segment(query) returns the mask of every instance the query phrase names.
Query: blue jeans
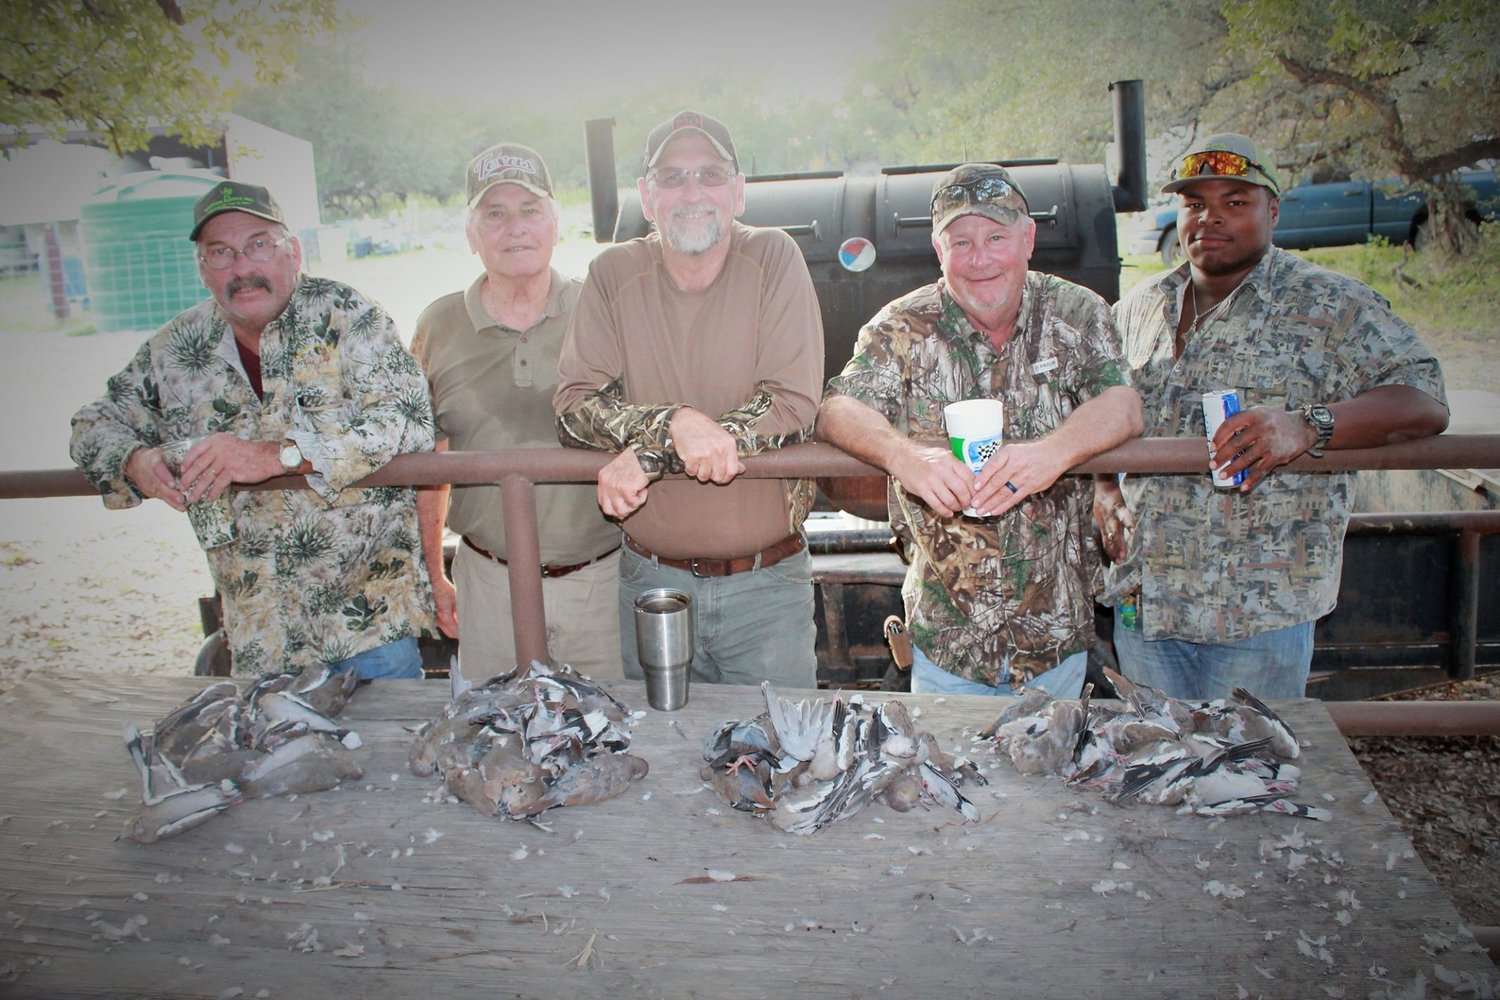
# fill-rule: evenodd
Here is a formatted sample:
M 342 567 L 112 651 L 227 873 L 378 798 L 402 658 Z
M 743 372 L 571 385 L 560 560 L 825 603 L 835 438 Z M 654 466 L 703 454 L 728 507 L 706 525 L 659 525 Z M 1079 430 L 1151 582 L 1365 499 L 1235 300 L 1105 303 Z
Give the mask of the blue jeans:
M 911 690 L 915 693 L 931 693 L 1009 696 L 1015 693 L 1009 682 L 1008 664 L 1002 668 L 1000 682 L 992 686 L 961 678 L 937 666 L 914 644 L 911 677 Z M 1043 689 L 1058 698 L 1077 699 L 1081 694 L 1087 667 L 1087 650 L 1067 656 L 1057 667 L 1036 676 L 1024 685 L 1028 689 Z
M 383 679 L 417 679 L 423 677 L 422 661 L 416 637 L 407 637 L 366 651 L 332 665 L 331 670 L 336 673 L 354 671 L 364 680 Z
M 1229 697 L 1234 688 L 1242 687 L 1262 700 L 1304 698 L 1313 647 L 1314 622 L 1308 622 L 1262 633 L 1243 640 L 1216 644 L 1173 639 L 1145 640 L 1142 632 L 1115 627 L 1114 639 L 1116 655 L 1123 675 L 1136 682 L 1146 684 L 1174 697 L 1187 700 L 1210 700 Z
M 688 571 L 667 567 L 625 548 L 621 553 L 619 597 L 620 647 L 625 676 L 643 679 L 635 638 L 634 601 L 639 594 L 661 586 L 682 591 L 692 599 L 695 637 L 691 674 L 694 681 L 750 685 L 766 680 L 781 688 L 816 688 L 816 667 L 814 609 L 811 557 L 805 549 L 768 567 L 715 578 L 696 577 Z

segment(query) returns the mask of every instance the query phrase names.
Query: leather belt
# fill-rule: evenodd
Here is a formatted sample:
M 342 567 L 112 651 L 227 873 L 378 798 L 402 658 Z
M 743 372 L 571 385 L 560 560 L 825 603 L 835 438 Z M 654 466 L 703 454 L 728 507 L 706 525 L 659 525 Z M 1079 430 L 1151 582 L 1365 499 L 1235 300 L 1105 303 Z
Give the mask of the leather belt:
M 576 564 L 555 566 L 544 565 L 540 567 L 541 575 L 545 578 L 557 578 L 566 576 L 604 559 L 618 551 L 617 546 L 596 557 Z M 480 555 L 503 566 L 509 565 L 506 560 L 493 554 L 472 541 L 466 536 L 462 536 L 463 543 Z
M 644 558 L 655 560 L 660 565 L 689 572 L 698 577 L 724 577 L 759 568 L 767 568 L 806 548 L 806 539 L 799 533 L 795 533 L 756 553 L 742 557 L 677 559 L 661 556 L 644 547 L 628 536 L 624 537 L 624 546 Z

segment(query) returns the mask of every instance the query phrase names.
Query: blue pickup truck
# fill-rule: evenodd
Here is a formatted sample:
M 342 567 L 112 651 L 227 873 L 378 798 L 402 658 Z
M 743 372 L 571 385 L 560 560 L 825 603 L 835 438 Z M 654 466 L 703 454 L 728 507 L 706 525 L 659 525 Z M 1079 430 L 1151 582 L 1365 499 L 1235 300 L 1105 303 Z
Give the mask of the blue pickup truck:
M 1273 237 L 1277 246 L 1292 249 L 1359 244 L 1375 235 L 1396 243 L 1410 242 L 1420 248 L 1428 212 L 1422 194 L 1404 191 L 1396 181 L 1376 182 L 1348 180 L 1339 182 L 1306 184 L 1285 190 L 1281 196 L 1280 217 Z M 1174 266 L 1183 259 L 1176 228 L 1177 202 L 1155 209 L 1152 227 L 1132 243 L 1133 253 L 1157 252 L 1168 266 Z M 1460 180 L 1472 191 L 1468 214 L 1477 221 L 1492 221 L 1500 216 L 1500 184 L 1493 169 L 1462 170 Z

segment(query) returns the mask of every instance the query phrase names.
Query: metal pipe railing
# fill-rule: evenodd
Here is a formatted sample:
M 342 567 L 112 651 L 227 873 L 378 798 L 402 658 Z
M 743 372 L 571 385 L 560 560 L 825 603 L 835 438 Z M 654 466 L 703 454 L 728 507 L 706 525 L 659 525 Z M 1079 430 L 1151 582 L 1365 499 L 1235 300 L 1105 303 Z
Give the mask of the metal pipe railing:
M 497 484 L 507 476 L 518 476 L 534 483 L 595 482 L 598 470 L 612 458 L 610 454 L 558 447 L 481 452 L 445 451 L 400 455 L 356 486 Z M 1447 434 L 1373 448 L 1330 450 L 1323 459 L 1299 458 L 1283 468 L 1297 472 L 1500 467 L 1500 434 Z M 1205 445 L 1200 438 L 1140 438 L 1129 441 L 1069 470 L 1073 473 L 1135 472 L 1198 474 L 1205 473 Z M 824 444 L 807 443 L 745 459 L 747 478 L 878 476 L 885 473 Z M 75 469 L 0 472 L 0 499 L 37 498 L 93 495 L 94 491 Z M 302 477 L 279 477 L 260 484 L 235 488 L 262 489 L 298 488 Z
M 613 457 L 606 453 L 560 448 L 474 452 L 449 451 L 400 455 L 354 486 L 500 484 L 503 515 L 513 554 L 508 565 L 518 660 L 548 659 L 534 488 L 539 483 L 586 483 L 596 481 L 598 471 Z M 1334 450 L 1317 460 L 1303 456 L 1286 466 L 1295 471 L 1338 471 L 1364 469 L 1500 468 L 1500 434 L 1446 434 L 1374 448 Z M 1138 472 L 1204 474 L 1205 442 L 1196 438 L 1133 439 L 1070 470 L 1074 473 Z M 825 444 L 807 443 L 744 459 L 748 478 L 878 476 L 884 473 Z M 0 499 L 88 496 L 95 493 L 79 471 L 53 470 L 0 472 Z M 277 477 L 247 489 L 307 488 L 304 477 Z M 1500 529 L 1500 512 L 1492 519 L 1476 513 L 1465 515 L 1486 532 Z M 1391 515 L 1416 520 L 1432 515 Z
M 1335 724 L 1345 737 L 1500 735 L 1500 701 L 1342 701 L 1323 704 Z

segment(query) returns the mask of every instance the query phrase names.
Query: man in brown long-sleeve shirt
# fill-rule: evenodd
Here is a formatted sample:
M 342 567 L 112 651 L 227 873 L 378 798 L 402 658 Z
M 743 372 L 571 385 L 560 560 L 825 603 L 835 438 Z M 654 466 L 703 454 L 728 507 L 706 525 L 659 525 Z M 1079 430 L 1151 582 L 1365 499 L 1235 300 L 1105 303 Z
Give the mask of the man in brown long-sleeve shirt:
M 687 592 L 694 600 L 697 644 L 692 671 L 702 681 L 813 687 L 816 679 L 811 565 L 802 528 L 814 492 L 811 481 L 743 479 L 741 457 L 809 437 L 821 394 L 824 343 L 815 291 L 798 246 L 781 230 L 745 227 L 734 220 L 744 209 L 744 181 L 728 129 L 711 117 L 687 110 L 658 125 L 648 138 L 639 188 L 646 216 L 657 228 L 651 235 L 606 250 L 592 264 L 564 343 L 555 405 L 564 444 L 620 452 L 598 477 L 599 507 L 625 529 L 620 571 L 621 651 L 627 676 L 640 677 L 631 611 L 636 595 L 663 585 Z M 664 471 L 684 471 L 692 480 L 653 481 Z

